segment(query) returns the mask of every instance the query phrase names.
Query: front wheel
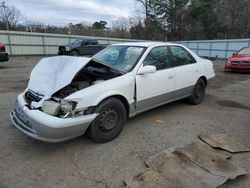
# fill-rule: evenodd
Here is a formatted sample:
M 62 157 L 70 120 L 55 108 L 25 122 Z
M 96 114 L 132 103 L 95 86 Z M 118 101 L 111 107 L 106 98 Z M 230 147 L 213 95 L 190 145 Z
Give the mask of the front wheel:
M 203 79 L 199 79 L 195 85 L 192 92 L 191 96 L 188 99 L 187 97 L 187 101 L 189 104 L 196 105 L 200 104 L 203 100 L 205 95 L 205 90 L 206 86 L 204 81 Z
M 97 108 L 95 112 L 100 114 L 94 119 L 94 120 L 91 124 L 88 129 L 87 134 L 94 142 L 100 143 L 104 143 L 110 141 L 114 139 L 119 135 L 123 128 L 127 118 L 127 113 L 125 108 L 122 102 L 119 100 L 115 98 L 109 98 L 101 103 Z
M 72 50 L 70 53 L 71 56 L 79 56 L 80 55 L 79 51 L 75 50 Z

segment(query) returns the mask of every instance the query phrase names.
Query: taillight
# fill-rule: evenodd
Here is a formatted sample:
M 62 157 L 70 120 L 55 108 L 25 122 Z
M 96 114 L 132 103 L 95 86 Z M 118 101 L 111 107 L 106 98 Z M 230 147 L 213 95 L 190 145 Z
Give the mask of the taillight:
M 5 52 L 5 46 L 4 45 L 0 45 L 0 52 Z
M 231 61 L 229 60 L 228 59 L 227 64 L 231 64 Z

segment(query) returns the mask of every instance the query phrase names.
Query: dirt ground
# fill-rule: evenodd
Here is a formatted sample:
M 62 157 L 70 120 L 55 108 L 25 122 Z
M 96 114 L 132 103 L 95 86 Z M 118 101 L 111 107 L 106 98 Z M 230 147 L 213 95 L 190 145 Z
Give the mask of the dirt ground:
M 226 133 L 236 138 L 250 148 L 250 74 L 224 73 L 223 69 L 225 61 L 214 61 L 217 76 L 208 86 L 206 96 L 203 103 L 197 106 L 192 106 L 180 101 L 169 104 L 147 112 L 129 120 L 121 134 L 118 138 L 111 142 L 103 144 L 97 144 L 92 142 L 85 136 L 80 137 L 63 143 L 55 144 L 51 144 L 38 141 L 28 137 L 14 127 L 11 123 L 9 117 L 9 113 L 15 101 L 16 96 L 26 87 L 27 82 L 27 78 L 32 68 L 42 57 L 11 57 L 9 62 L 4 63 L 0 63 L 0 159 L 0 187 L 23 187 L 27 188 L 32 187 L 104 187 L 123 187 L 123 178 L 134 175 L 145 168 L 144 160 L 156 153 L 171 147 L 180 146 L 191 142 L 196 139 L 199 133 Z M 240 187 L 245 188 L 250 187 L 250 175 L 246 175 L 229 182 L 222 186 L 236 188 Z M 241 153 L 234 156 L 240 166 L 246 168 L 249 173 L 250 169 L 250 153 Z

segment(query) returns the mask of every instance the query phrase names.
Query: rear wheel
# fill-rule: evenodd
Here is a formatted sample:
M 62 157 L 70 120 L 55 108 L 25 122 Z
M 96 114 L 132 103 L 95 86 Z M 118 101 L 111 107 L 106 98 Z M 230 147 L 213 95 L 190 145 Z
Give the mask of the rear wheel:
M 87 134 L 94 142 L 102 143 L 110 141 L 117 137 L 119 135 L 123 128 L 127 118 L 127 113 L 125 108 L 122 102 L 119 100 L 115 98 L 109 98 L 103 102 L 97 107 L 96 112 L 96 113 L 100 113 L 99 114 L 91 124 L 88 129 Z
M 195 85 L 192 92 L 191 96 L 187 99 L 187 101 L 189 104 L 196 105 L 200 104 L 203 100 L 205 95 L 205 90 L 206 86 L 204 81 L 203 79 L 199 79 Z

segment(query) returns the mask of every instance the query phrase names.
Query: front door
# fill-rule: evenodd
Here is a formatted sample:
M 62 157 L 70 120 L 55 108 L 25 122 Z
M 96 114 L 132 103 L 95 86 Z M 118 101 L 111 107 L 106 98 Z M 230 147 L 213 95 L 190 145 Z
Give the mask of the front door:
M 140 75 L 136 75 L 136 111 L 143 111 L 154 107 L 164 103 L 168 101 L 172 91 L 174 91 L 175 87 L 175 76 L 174 71 L 171 67 L 171 56 L 169 50 L 165 45 L 160 47 L 156 47 L 151 50 L 148 54 L 144 61 L 142 66 L 151 65 L 155 66 L 157 71 L 155 73 L 149 74 Z

